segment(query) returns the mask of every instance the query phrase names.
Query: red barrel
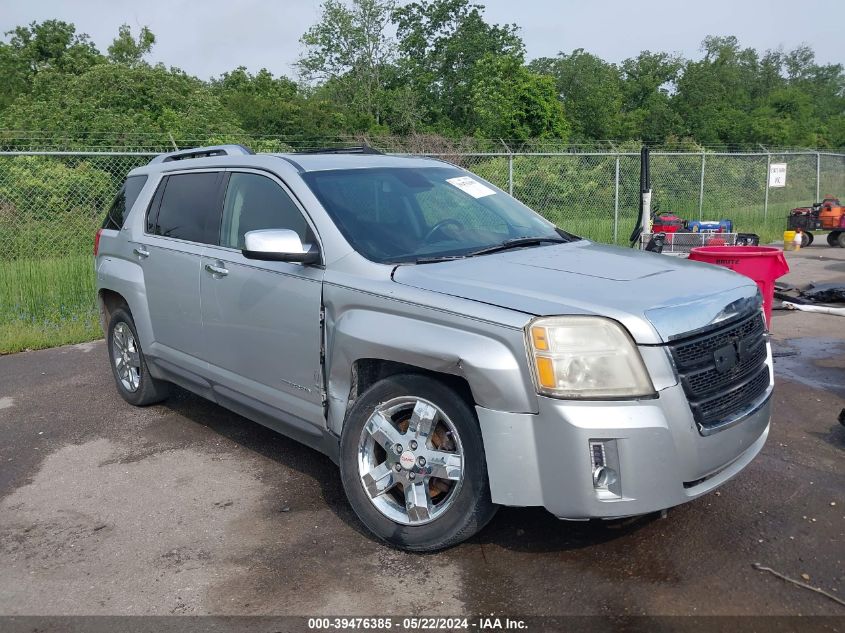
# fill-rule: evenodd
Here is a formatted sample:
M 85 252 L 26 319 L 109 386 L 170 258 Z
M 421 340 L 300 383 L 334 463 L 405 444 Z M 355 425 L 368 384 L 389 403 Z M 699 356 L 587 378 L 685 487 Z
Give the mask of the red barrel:
M 762 294 L 763 304 L 767 325 L 771 326 L 771 315 L 775 280 L 790 271 L 782 251 L 778 248 L 759 246 L 705 246 L 693 248 L 688 259 L 726 267 L 750 278 L 756 282 Z

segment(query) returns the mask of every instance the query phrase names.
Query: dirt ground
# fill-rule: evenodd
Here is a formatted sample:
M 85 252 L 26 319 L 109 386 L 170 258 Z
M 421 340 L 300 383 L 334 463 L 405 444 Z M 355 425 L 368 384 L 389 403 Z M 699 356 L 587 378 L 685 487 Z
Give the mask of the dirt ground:
M 490 525 L 471 541 L 436 555 L 409 555 L 379 544 L 367 534 L 346 503 L 336 469 L 326 457 L 181 390 L 163 405 L 138 410 L 122 402 L 113 385 L 102 341 L 0 358 L 0 614 L 363 614 L 513 614 L 520 615 L 609 614 L 845 614 L 845 606 L 752 567 L 756 562 L 845 599 L 845 427 L 836 420 L 845 405 L 845 318 L 776 311 L 773 322 L 777 380 L 771 437 L 759 458 L 720 491 L 658 516 L 623 522 L 561 523 L 541 509 L 502 509 Z M 791 282 L 845 280 L 845 250 L 818 246 L 788 254 Z

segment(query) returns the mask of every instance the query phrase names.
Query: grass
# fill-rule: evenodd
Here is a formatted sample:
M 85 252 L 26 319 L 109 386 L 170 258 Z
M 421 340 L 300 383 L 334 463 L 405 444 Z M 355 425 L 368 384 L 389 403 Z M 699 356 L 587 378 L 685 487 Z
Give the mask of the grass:
M 95 301 L 95 280 L 92 257 L 84 255 L 55 258 L 0 261 L 0 354 L 5 354 L 93 340 L 102 336 Z

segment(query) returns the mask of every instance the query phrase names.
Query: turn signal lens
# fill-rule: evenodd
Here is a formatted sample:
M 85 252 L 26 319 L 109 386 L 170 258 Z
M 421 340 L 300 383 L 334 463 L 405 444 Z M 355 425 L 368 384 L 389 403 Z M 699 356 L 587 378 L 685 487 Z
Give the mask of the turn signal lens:
M 554 389 L 555 385 L 554 365 L 551 359 L 546 357 L 538 357 L 536 360 L 537 372 L 540 385 L 545 388 L 550 389 Z
M 532 339 L 535 350 L 548 350 L 548 341 L 546 337 L 546 329 L 543 327 L 536 326 L 531 328 Z

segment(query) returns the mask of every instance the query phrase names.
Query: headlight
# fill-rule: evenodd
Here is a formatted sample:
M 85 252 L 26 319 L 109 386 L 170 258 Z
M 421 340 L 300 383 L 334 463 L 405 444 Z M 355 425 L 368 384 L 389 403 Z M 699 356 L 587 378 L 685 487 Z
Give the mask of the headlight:
M 579 316 L 537 318 L 527 326 L 527 339 L 538 392 L 550 396 L 569 399 L 597 399 L 653 396 L 655 391 L 636 346 L 626 331 L 617 322 L 601 317 Z

